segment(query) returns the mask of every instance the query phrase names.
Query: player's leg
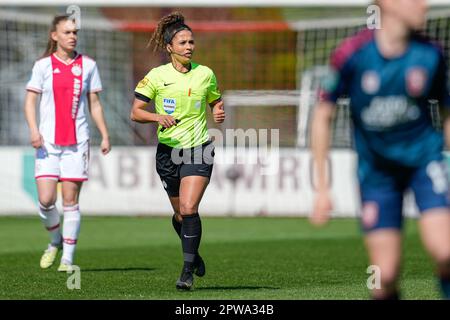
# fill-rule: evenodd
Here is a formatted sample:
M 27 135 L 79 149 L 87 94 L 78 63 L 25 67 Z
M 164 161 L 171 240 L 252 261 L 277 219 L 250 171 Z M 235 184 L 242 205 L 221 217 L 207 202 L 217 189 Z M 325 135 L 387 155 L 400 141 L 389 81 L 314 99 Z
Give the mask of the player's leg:
M 448 197 L 448 187 L 447 174 L 445 168 L 445 164 L 441 161 L 433 161 L 426 166 L 417 170 L 412 179 L 411 186 L 414 191 L 417 204 L 422 214 L 419 224 L 423 243 L 425 247 L 437 265 L 437 273 L 444 298 L 450 299 L 450 209 Z
M 437 209 L 432 209 L 424 212 L 420 220 L 420 228 L 423 242 L 425 247 L 437 265 L 437 274 L 444 299 L 450 299 L 450 212 L 447 208 Z
M 63 253 L 60 266 L 59 271 L 66 271 L 73 263 L 75 251 L 80 229 L 81 217 L 79 206 L 79 196 L 83 182 L 77 181 L 63 181 L 62 184 L 63 208 L 64 212 L 63 235 Z
M 180 215 L 179 208 L 179 189 L 180 185 L 179 170 L 179 166 L 174 163 L 171 158 L 172 148 L 168 146 L 162 144 L 158 144 L 157 148 L 156 157 L 156 170 L 167 193 L 172 207 L 174 212 L 172 219 L 172 224 L 175 231 L 180 238 L 181 231 L 181 223 L 182 219 Z
M 80 229 L 81 215 L 79 205 L 79 199 L 82 183 L 88 179 L 89 153 L 89 141 L 83 141 L 74 146 L 64 147 L 60 162 L 61 170 L 62 192 L 64 216 L 63 231 L 63 253 L 58 271 L 67 271 L 73 263 L 76 246 Z
M 50 244 L 54 246 L 59 246 L 61 243 L 61 235 L 59 231 L 59 227 L 60 221 L 58 212 L 55 205 L 57 197 L 57 180 L 51 179 L 36 179 L 37 186 L 39 203 L 39 213 L 40 217 L 46 228 L 49 231 L 51 240 Z
M 36 150 L 35 176 L 36 180 L 38 194 L 39 208 L 39 215 L 45 227 L 48 231 L 50 236 L 50 243 L 41 258 L 40 263 L 41 268 L 49 268 L 54 262 L 59 248 L 61 247 L 62 239 L 60 228 L 60 216 L 55 205 L 57 197 L 57 185 L 60 173 L 59 164 L 59 156 L 58 151 L 52 145 L 48 144 Z
M 397 300 L 399 297 L 399 293 L 397 280 L 399 276 L 401 263 L 401 234 L 399 230 L 395 229 L 381 229 L 368 233 L 365 237 L 365 242 L 371 265 L 376 267 L 380 272 L 379 287 L 375 286 L 372 290 L 372 298 L 376 300 Z
M 167 192 L 172 195 L 177 194 L 177 196 L 168 196 L 171 203 L 174 213 L 172 217 L 172 225 L 175 231 L 181 240 L 182 238 L 181 234 L 182 224 L 183 217 L 180 213 L 180 199 L 178 195 L 178 192 L 180 184 L 179 179 L 176 179 L 179 181 L 174 181 L 170 179 L 165 179 L 170 183 L 165 182 Z M 206 274 L 206 268 L 203 260 L 198 251 L 194 261 L 194 271 L 197 276 L 202 277 Z
M 175 231 L 181 240 L 181 228 L 182 218 L 180 214 L 179 195 L 180 182 L 179 173 L 179 166 L 174 163 L 171 159 L 172 148 L 164 145 L 160 143 L 157 148 L 156 159 L 156 168 L 157 172 L 160 177 L 162 184 L 168 195 L 174 213 L 172 217 L 172 225 Z
M 175 231 L 180 238 L 181 240 L 181 234 L 182 216 L 180 215 L 179 196 L 169 196 L 169 199 L 174 212 L 173 216 L 172 217 L 172 225 Z
M 181 239 L 182 245 L 184 262 L 182 275 L 177 283 L 177 287 L 181 289 L 190 289 L 193 281 L 192 274 L 195 270 L 200 260 L 202 265 L 204 266 L 203 260 L 199 257 L 199 249 L 202 233 L 202 226 L 200 217 L 198 213 L 198 208 L 203 195 L 209 182 L 209 178 L 201 176 L 186 176 L 181 179 L 180 192 L 180 213 L 182 217 Z
M 177 287 L 181 289 L 189 289 L 192 285 L 193 278 L 192 272 L 199 276 L 205 275 L 205 265 L 203 260 L 199 254 L 199 249 L 202 233 L 202 226 L 200 216 L 198 212 L 199 205 L 210 180 L 212 174 L 214 158 L 214 145 L 209 142 L 201 146 L 196 147 L 190 150 L 189 160 L 187 164 L 185 154 L 184 155 L 183 163 L 180 167 L 180 176 L 181 180 L 180 187 L 180 213 L 183 219 L 181 232 L 184 261 L 182 274 L 177 282 Z M 183 281 L 185 277 L 188 281 Z
M 402 218 L 403 188 L 397 184 L 393 176 L 380 172 L 374 180 L 382 183 L 377 186 L 362 186 L 361 190 L 363 206 L 362 209 L 362 224 L 365 234 L 365 243 L 368 253 L 370 264 L 379 270 L 379 277 L 372 288 L 372 295 L 373 299 L 382 300 L 395 300 L 399 298 L 398 279 L 401 266 L 401 238 Z M 374 176 L 377 172 L 372 172 Z
M 172 151 L 179 152 L 179 149 L 175 149 L 160 143 L 157 148 L 156 157 L 156 170 L 161 180 L 163 186 L 167 193 L 174 212 L 172 219 L 172 225 L 180 240 L 182 240 L 181 234 L 182 224 L 182 217 L 180 213 L 180 200 L 179 196 L 180 186 L 180 165 L 176 164 L 172 159 Z
M 62 242 L 62 238 L 60 228 L 60 216 L 56 208 L 55 204 L 57 196 L 57 180 L 47 179 L 37 179 L 37 184 L 39 204 L 39 215 L 50 236 L 50 243 L 41 258 L 40 263 L 41 268 L 45 269 L 53 265 L 55 259 Z
M 179 197 L 169 197 L 172 206 L 174 211 L 174 213 L 172 217 L 172 223 L 173 227 L 180 239 L 181 240 L 182 217 L 180 213 L 180 202 Z M 204 262 L 199 252 L 198 252 L 194 261 L 194 271 L 197 276 L 202 277 L 205 275 L 206 271 L 206 267 Z

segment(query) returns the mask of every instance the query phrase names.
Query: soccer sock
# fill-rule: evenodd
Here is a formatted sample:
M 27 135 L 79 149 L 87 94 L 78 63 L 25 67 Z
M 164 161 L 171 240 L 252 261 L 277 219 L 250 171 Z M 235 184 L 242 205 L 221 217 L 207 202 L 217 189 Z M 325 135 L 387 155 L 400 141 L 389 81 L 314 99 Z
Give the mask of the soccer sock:
M 450 266 L 445 266 L 447 267 L 442 267 L 442 269 L 438 272 L 439 274 L 439 282 L 443 298 L 446 299 L 450 299 Z
M 74 253 L 79 233 L 80 227 L 81 216 L 78 204 L 73 206 L 64 206 L 64 213 L 63 236 L 63 254 L 62 258 L 66 263 L 73 264 L 73 259 Z
M 60 218 L 59 214 L 55 205 L 50 205 L 52 206 L 47 207 L 39 203 L 39 215 L 44 225 L 49 232 L 51 241 L 50 244 L 56 247 L 61 245 L 62 239 L 60 228 Z
M 181 240 L 181 233 L 182 223 L 178 221 L 177 222 L 176 215 L 175 213 L 172 217 L 172 223 L 173 227 L 180 238 Z
M 450 278 L 441 278 L 439 279 L 441 290 L 442 290 L 443 298 L 446 299 L 450 299 Z
M 396 290 L 382 297 L 377 297 L 373 296 L 372 299 L 375 300 L 400 300 L 400 295 L 398 291 Z
M 183 216 L 181 231 L 182 238 L 181 238 L 184 260 L 184 268 L 192 271 L 195 258 L 198 253 L 198 249 L 200 244 L 202 229 L 201 220 L 199 215 L 197 213 L 187 216 Z

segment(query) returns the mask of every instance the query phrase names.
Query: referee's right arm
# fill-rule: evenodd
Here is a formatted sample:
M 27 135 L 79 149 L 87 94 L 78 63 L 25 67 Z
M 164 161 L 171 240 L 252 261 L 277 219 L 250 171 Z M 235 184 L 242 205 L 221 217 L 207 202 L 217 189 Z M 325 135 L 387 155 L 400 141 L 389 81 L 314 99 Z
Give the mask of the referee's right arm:
M 138 97 L 135 97 L 132 108 L 130 116 L 130 120 L 140 123 L 158 122 L 162 127 L 168 128 L 176 124 L 176 120 L 172 116 L 168 115 L 160 115 L 156 113 L 152 113 L 146 110 L 145 110 L 147 106 L 150 99 L 148 101 L 144 101 Z

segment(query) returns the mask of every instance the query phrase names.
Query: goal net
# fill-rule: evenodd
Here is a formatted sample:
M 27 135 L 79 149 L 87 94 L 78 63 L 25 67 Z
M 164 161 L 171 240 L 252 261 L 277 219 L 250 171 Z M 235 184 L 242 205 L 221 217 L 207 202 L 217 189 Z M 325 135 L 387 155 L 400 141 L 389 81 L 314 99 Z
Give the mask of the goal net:
M 293 146 L 295 142 L 295 120 L 297 101 L 272 101 L 268 107 L 266 96 L 275 92 L 296 90 L 297 79 L 296 66 L 296 33 L 284 21 L 275 21 L 276 15 L 271 13 L 275 10 L 267 10 L 262 19 L 251 10 L 238 11 L 234 14 L 232 9 L 224 10 L 202 10 L 186 8 L 181 9 L 195 33 L 196 47 L 195 61 L 212 68 L 216 74 L 223 95 L 233 106 L 229 113 L 233 121 L 217 127 L 208 116 L 210 128 L 223 129 L 228 128 L 286 128 L 282 135 L 282 146 Z M 141 145 L 156 144 L 156 126 L 131 123 L 129 116 L 135 86 L 151 68 L 168 62 L 168 57 L 162 53 L 154 53 L 146 46 L 159 18 L 172 10 L 161 8 L 126 9 L 116 8 L 82 11 L 78 50 L 97 60 L 104 91 L 100 94 L 113 145 Z M 42 12 L 28 13 L 24 11 L 0 9 L 0 145 L 27 145 L 28 133 L 22 111 L 25 89 L 34 61 L 41 56 L 46 46 L 48 30 L 53 14 Z M 262 103 L 239 103 L 232 96 L 240 96 L 244 89 Z M 100 136 L 94 127 L 91 133 L 93 145 L 98 144 Z M 219 16 L 217 22 L 211 15 L 212 11 Z M 285 96 L 276 92 L 275 97 Z
M 313 10 L 298 10 L 273 6 L 269 8 L 181 8 L 195 33 L 196 41 L 195 61 L 210 67 L 215 71 L 226 104 L 227 118 L 225 125 L 215 125 L 208 116 L 210 128 L 222 130 L 229 128 L 279 130 L 279 147 L 307 147 L 311 111 L 314 104 L 319 77 L 328 61 L 331 52 L 341 40 L 364 27 L 367 19 L 364 8 L 352 8 L 353 16 L 345 17 L 348 10 L 334 10 L 330 7 Z M 113 145 L 141 145 L 156 144 L 156 127 L 130 123 L 129 114 L 135 85 L 150 69 L 167 61 L 167 55 L 153 53 L 146 47 L 151 33 L 155 29 L 158 19 L 172 10 L 171 8 L 93 8 L 82 11 L 82 22 L 79 37 L 79 50 L 97 60 L 104 88 L 101 97 Z M 22 111 L 25 85 L 29 78 L 33 63 L 43 52 L 46 45 L 48 28 L 53 15 L 57 10 L 48 9 L 34 11 L 2 8 L 0 12 L 0 145 L 28 145 L 28 133 Z M 427 33 L 442 43 L 446 49 L 450 49 L 449 31 L 450 11 L 441 9 L 432 11 L 428 20 Z M 342 100 L 334 124 L 333 147 L 351 147 L 348 101 Z M 99 135 L 94 127 L 91 132 L 93 144 L 99 144 Z M 341 18 L 320 17 L 325 12 L 335 11 Z
M 330 55 L 335 47 L 347 37 L 354 34 L 366 26 L 366 19 L 338 19 L 334 21 L 327 21 L 319 22 L 316 26 L 312 27 L 306 26 L 298 31 L 299 57 L 299 71 L 302 75 L 301 83 L 302 87 L 301 93 L 304 98 L 300 106 L 299 119 L 304 121 L 298 121 L 298 135 L 303 138 L 299 140 L 301 146 L 307 146 L 310 140 L 308 136 L 311 113 L 316 102 L 319 83 L 320 79 L 325 76 L 328 70 L 327 66 Z M 353 141 L 351 132 L 350 109 L 350 100 L 343 98 L 338 100 L 335 118 L 333 122 L 331 143 L 334 148 L 347 148 L 352 146 Z M 431 11 L 428 17 L 425 33 L 434 40 L 440 43 L 448 54 L 450 50 L 450 10 Z M 435 125 L 439 130 L 442 126 L 438 105 L 430 101 L 430 112 Z M 450 64 L 449 55 L 447 54 L 448 63 Z

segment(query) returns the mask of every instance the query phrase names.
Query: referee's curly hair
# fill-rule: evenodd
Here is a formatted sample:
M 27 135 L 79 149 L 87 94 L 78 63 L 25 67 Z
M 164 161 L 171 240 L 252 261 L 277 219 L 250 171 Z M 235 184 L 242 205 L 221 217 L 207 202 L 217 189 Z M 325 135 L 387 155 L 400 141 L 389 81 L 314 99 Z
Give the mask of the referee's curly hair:
M 176 33 L 183 30 L 188 30 L 192 32 L 191 28 L 184 23 L 185 19 L 181 13 L 177 11 L 169 14 L 163 17 L 158 23 L 156 30 L 154 31 L 148 44 L 148 47 L 153 47 L 153 52 L 160 51 L 166 51 L 166 46 L 171 43 L 172 40 Z

